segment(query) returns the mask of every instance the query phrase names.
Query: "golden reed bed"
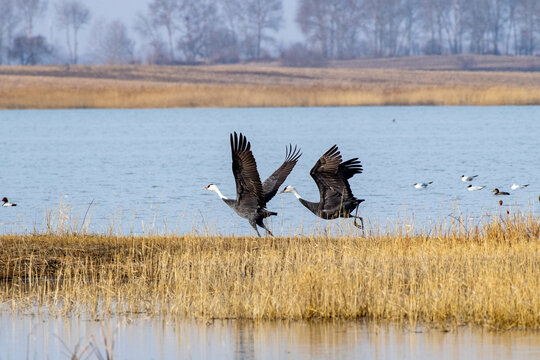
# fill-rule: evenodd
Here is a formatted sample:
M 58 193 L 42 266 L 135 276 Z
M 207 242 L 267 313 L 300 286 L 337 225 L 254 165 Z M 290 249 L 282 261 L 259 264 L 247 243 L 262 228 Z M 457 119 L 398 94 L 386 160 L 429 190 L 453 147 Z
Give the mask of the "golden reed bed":
M 390 321 L 409 326 L 424 324 L 445 328 L 471 324 L 497 329 L 540 329 L 540 217 L 531 214 L 496 217 L 486 225 L 467 230 L 459 227 L 436 235 L 374 234 L 366 236 L 265 238 L 204 236 L 199 235 L 126 237 L 76 234 L 6 235 L 0 237 L 0 305 L 13 311 L 46 307 L 49 312 L 60 314 L 86 314 L 100 319 L 111 314 L 233 319 L 362 319 L 376 321 Z
M 336 106 L 377 105 L 540 105 L 540 72 L 495 72 L 440 71 L 350 68 L 312 69 L 301 69 L 253 65 L 223 65 L 219 66 L 96 66 L 0 67 L 0 109 L 101 108 L 211 107 Z

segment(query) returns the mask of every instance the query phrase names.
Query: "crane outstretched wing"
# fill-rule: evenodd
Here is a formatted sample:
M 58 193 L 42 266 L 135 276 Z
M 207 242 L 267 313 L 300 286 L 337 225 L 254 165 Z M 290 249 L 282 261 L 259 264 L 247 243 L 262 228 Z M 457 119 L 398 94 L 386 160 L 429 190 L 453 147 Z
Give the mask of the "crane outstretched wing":
M 262 185 L 265 199 L 265 202 L 267 202 L 274 197 L 278 190 L 292 170 L 296 164 L 301 155 L 300 149 L 296 147 L 293 149 L 291 144 L 286 150 L 286 157 L 283 163 L 271 176 L 266 179 Z
M 359 160 L 356 158 L 343 162 L 339 151 L 337 145 L 333 145 L 326 153 L 321 156 L 313 168 L 311 169 L 310 174 L 316 183 L 319 189 L 321 203 L 326 203 L 330 201 L 338 203 L 354 196 L 353 195 L 350 186 L 347 180 L 355 174 L 362 172 L 362 167 Z
M 347 197 L 353 196 L 348 179 L 352 178 L 355 174 L 359 174 L 363 172 L 362 166 L 358 158 L 354 158 L 344 162 L 340 164 L 338 170 L 338 174 L 343 181 L 345 188 L 344 194 Z
M 237 199 L 237 204 L 249 208 L 264 207 L 265 203 L 263 189 L 257 169 L 256 162 L 250 149 L 250 144 L 244 135 L 234 132 L 234 137 L 231 133 L 230 138 L 232 157 L 232 170 L 236 181 Z

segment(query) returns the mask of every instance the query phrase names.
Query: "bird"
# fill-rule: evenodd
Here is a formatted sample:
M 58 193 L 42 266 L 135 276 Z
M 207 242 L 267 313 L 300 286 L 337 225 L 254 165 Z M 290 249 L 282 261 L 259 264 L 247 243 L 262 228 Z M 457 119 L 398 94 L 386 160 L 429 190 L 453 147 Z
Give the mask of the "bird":
M 418 189 L 420 189 L 427 188 L 429 184 L 430 184 L 434 183 L 431 181 L 427 183 L 415 183 L 413 186 Z
M 263 219 L 270 216 L 277 215 L 277 213 L 266 209 L 266 205 L 269 200 L 273 198 L 281 186 L 296 164 L 301 155 L 300 149 L 291 145 L 286 149 L 286 158 L 282 165 L 262 184 L 257 169 L 257 165 L 251 150 L 251 144 L 243 134 L 234 132 L 230 134 L 230 141 L 232 157 L 232 171 L 235 179 L 237 195 L 236 199 L 229 199 L 223 195 L 215 184 L 210 184 L 202 189 L 216 192 L 223 201 L 230 207 L 241 217 L 247 219 L 256 232 L 259 237 L 261 236 L 257 228 L 257 225 L 266 230 L 269 235 L 273 236 L 271 231 L 264 225 Z
M 315 202 L 307 201 L 301 197 L 293 186 L 289 185 L 284 188 L 280 193 L 293 193 L 300 202 L 303 205 L 314 214 L 322 219 L 329 220 L 339 218 L 354 218 L 354 225 L 359 228 L 363 229 L 363 217 L 357 216 L 358 206 L 366 199 L 357 199 L 353 194 L 347 179 L 352 178 L 355 174 L 359 174 L 363 171 L 362 166 L 358 158 L 353 158 L 342 163 L 342 158 L 337 145 L 333 145 L 329 150 L 320 157 L 309 173 L 317 185 L 320 195 L 320 202 Z M 356 219 L 361 220 L 361 225 L 357 224 Z M 352 216 L 352 212 L 356 209 L 356 214 Z
M 467 190 L 470 191 L 476 191 L 481 190 L 486 187 L 484 186 L 478 186 L 468 185 Z
M 529 186 L 529 184 L 521 185 L 516 184 L 512 184 L 511 189 L 513 190 L 522 189 L 528 186 Z
M 473 180 L 475 178 L 479 176 L 477 175 L 470 176 L 462 175 L 461 178 L 462 181 L 465 182 L 469 182 Z
M 502 192 L 498 190 L 500 189 L 496 188 L 492 191 L 495 193 L 493 194 L 497 196 L 502 195 L 510 195 L 510 193 L 506 192 Z
M 3 201 L 3 205 L 1 206 L 6 207 L 11 207 L 16 206 L 18 205 L 14 203 L 10 203 L 6 197 L 5 197 L 1 200 Z

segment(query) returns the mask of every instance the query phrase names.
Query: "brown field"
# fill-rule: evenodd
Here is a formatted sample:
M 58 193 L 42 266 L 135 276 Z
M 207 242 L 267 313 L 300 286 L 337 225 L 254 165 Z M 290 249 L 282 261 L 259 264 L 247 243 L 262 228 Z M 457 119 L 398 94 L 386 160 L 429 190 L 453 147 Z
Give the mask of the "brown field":
M 200 66 L 74 66 L 0 67 L 0 109 L 93 108 L 211 107 L 333 106 L 379 105 L 540 105 L 540 57 L 480 57 L 434 57 L 363 60 L 330 63 L 328 68 L 286 68 L 271 64 L 255 64 Z M 463 66 L 485 71 L 462 71 Z
M 326 236 L 269 238 L 202 236 L 197 235 L 128 237 L 59 233 L 24 235 L 5 235 L 0 237 L 0 306 L 16 311 L 46 307 L 48 312 L 59 315 L 86 314 L 97 319 L 113 314 L 212 319 L 359 319 L 415 326 L 424 324 L 445 329 L 472 324 L 494 329 L 540 329 L 540 219 L 537 215 L 518 215 L 498 216 L 482 227 L 465 229 L 457 225 L 454 230 L 427 235 L 409 235 L 402 233 L 331 237 Z

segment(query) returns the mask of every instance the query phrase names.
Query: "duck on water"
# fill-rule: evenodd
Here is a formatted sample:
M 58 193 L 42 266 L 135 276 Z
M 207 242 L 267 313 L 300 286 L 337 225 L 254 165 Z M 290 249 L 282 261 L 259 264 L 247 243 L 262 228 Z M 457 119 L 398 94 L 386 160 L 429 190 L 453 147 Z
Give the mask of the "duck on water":
M 13 207 L 18 205 L 14 203 L 10 203 L 6 197 L 5 197 L 1 200 L 3 201 L 3 205 L 1 206 L 6 207 Z

